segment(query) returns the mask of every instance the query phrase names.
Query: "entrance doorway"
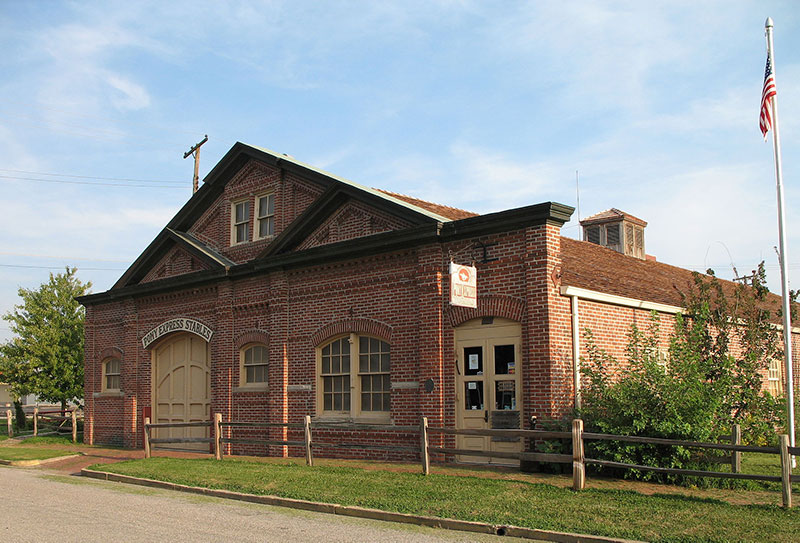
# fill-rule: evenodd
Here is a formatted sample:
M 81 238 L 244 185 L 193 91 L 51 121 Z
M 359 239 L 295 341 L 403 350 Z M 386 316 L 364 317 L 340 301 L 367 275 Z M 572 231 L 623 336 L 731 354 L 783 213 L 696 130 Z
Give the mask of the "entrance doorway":
M 159 345 L 154 351 L 153 364 L 153 423 L 198 422 L 210 420 L 210 369 L 208 343 L 199 337 L 191 334 L 180 334 Z M 152 437 L 210 437 L 210 428 L 204 427 L 158 428 Z M 207 452 L 210 445 L 203 443 L 177 443 L 158 445 L 165 448 L 197 450 Z
M 513 321 L 499 318 L 485 318 L 469 321 L 455 330 L 455 340 L 457 356 L 456 373 L 456 424 L 459 429 L 501 429 L 520 428 L 523 418 L 521 396 L 521 325 Z M 522 452 L 522 443 L 519 438 L 506 438 L 458 435 L 456 442 L 457 448 L 501 452 Z M 457 460 L 461 462 L 518 465 L 516 460 L 465 455 L 459 455 Z

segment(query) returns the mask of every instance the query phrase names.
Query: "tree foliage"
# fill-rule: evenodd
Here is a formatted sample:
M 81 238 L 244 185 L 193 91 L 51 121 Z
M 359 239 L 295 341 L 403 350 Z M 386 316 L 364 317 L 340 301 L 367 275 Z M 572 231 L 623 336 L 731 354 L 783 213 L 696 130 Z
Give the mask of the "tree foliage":
M 692 286 L 684 296 L 685 313 L 677 316 L 667 353 L 660 349 L 660 320 L 654 312 L 645 330 L 632 325 L 626 352 L 629 365 L 622 374 L 615 373 L 620 366 L 614 359 L 595 344 L 590 331 L 586 333 L 588 355 L 583 362 L 585 384 L 583 408 L 580 414 L 585 420 L 588 428 L 605 433 L 657 437 L 706 442 L 723 440 L 729 436 L 734 423 L 741 424 L 744 442 L 759 444 L 774 442 L 781 422 L 781 402 L 762 390 L 762 377 L 772 359 L 783 357 L 781 343 L 768 302 L 763 263 L 749 285 L 722 283 L 709 270 L 709 277 L 694 273 Z M 594 445 L 595 453 L 612 460 L 633 464 L 683 468 L 704 464 L 697 452 L 677 447 L 602 442 Z M 632 474 L 644 478 L 662 478 L 649 472 Z
M 15 337 L 0 347 L 0 371 L 16 397 L 34 393 L 44 401 L 60 403 L 64 405 L 71 400 L 83 398 L 83 386 L 84 309 L 74 298 L 88 293 L 91 283 L 83 283 L 75 276 L 76 270 L 67 268 L 64 273 L 50 274 L 49 281 L 35 290 L 20 288 L 18 293 L 23 302 L 2 318 L 9 322 Z

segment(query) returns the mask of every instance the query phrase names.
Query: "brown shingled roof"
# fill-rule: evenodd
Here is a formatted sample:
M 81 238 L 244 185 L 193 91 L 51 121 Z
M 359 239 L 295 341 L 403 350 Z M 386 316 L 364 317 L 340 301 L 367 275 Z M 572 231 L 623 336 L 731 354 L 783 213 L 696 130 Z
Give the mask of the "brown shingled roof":
M 615 295 L 680 307 L 683 305 L 681 292 L 687 293 L 693 283 L 692 271 L 660 262 L 638 259 L 595 244 L 562 236 L 561 241 L 562 271 L 562 284 Z M 777 323 L 781 319 L 776 315 L 781 303 L 780 296 L 770 293 L 767 299 L 767 304 L 772 312 L 772 320 Z M 725 292 L 731 292 L 736 283 L 719 278 Z
M 647 222 L 639 218 L 615 208 L 606 210 L 587 217 L 579 222 L 583 226 L 615 219 L 623 220 L 624 219 L 642 226 L 647 226 Z
M 476 216 L 479 214 L 468 211 L 448 206 L 438 204 L 381 189 L 375 189 L 388 195 L 437 214 L 452 220 L 458 220 Z
M 682 306 L 680 291 L 686 292 L 693 281 L 691 271 L 662 263 L 638 259 L 595 244 L 562 236 L 561 241 L 562 271 L 562 284 L 632 298 L 676 306 Z

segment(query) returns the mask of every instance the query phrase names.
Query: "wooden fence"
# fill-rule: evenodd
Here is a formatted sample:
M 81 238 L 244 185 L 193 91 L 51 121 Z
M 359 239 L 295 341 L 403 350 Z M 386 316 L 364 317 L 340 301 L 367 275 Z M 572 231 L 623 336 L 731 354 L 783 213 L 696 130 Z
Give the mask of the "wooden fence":
M 780 447 L 745 446 L 734 435 L 731 443 L 707 443 L 637 436 L 625 436 L 584 432 L 582 419 L 573 420 L 572 432 L 559 432 L 535 430 L 469 430 L 428 427 L 427 420 L 423 418 L 422 429 L 422 453 L 423 473 L 428 474 L 430 469 L 429 454 L 462 455 L 528 460 L 550 463 L 573 463 L 573 490 L 585 489 L 586 465 L 593 465 L 679 475 L 781 482 L 783 507 L 792 507 L 791 482 L 800 482 L 800 476 L 791 474 L 791 456 L 800 454 L 800 447 L 789 447 L 788 435 L 780 435 Z M 722 472 L 655 467 L 586 458 L 584 444 L 586 440 L 608 441 L 675 446 L 712 450 L 731 451 L 732 472 Z M 429 433 L 497 437 L 513 437 L 543 440 L 554 439 L 572 440 L 572 455 L 531 452 L 501 452 L 454 449 L 427 446 Z M 740 473 L 742 452 L 756 452 L 781 455 L 781 475 L 777 476 Z
M 792 507 L 791 482 L 800 482 L 800 476 L 791 474 L 791 456 L 800 454 L 800 447 L 789 447 L 788 435 L 780 435 L 780 447 L 745 446 L 741 444 L 739 429 L 734 429 L 730 443 L 708 443 L 637 436 L 625 436 L 584 432 L 582 419 L 573 420 L 571 432 L 561 431 L 512 429 L 460 429 L 429 426 L 427 418 L 423 416 L 419 426 L 356 425 L 319 422 L 312 424 L 310 416 L 305 416 L 302 423 L 266 423 L 223 421 L 221 413 L 216 413 L 212 422 L 151 424 L 149 418 L 145 418 L 145 457 L 151 457 L 151 444 L 166 443 L 213 443 L 215 459 L 222 460 L 225 444 L 249 444 L 304 447 L 306 464 L 313 467 L 314 458 L 313 451 L 320 448 L 352 448 L 404 452 L 419 452 L 424 475 L 430 474 L 430 454 L 453 456 L 460 455 L 568 464 L 572 462 L 573 490 L 585 489 L 587 465 L 638 470 L 677 475 L 781 482 L 783 507 Z M 587 441 L 612 441 L 728 451 L 732 454 L 721 461 L 732 465 L 731 472 L 680 469 L 630 464 L 585 457 L 585 443 Z M 543 453 L 534 451 L 506 452 L 430 446 L 430 434 L 460 435 L 541 440 L 571 440 L 572 454 Z M 353 431 L 377 430 L 394 432 L 398 434 L 419 434 L 419 447 L 314 440 L 314 430 L 336 430 Z M 742 452 L 755 452 L 780 455 L 781 476 L 740 473 Z M 223 436 L 223 428 L 279 428 L 303 430 L 303 440 L 235 438 Z M 200 426 L 213 428 L 213 438 L 150 438 L 151 428 L 187 427 Z
M 78 410 L 73 408 L 53 410 L 41 410 L 37 407 L 34 407 L 33 414 L 33 436 L 39 436 L 39 425 L 40 421 L 57 421 L 58 425 L 56 427 L 55 432 L 59 432 L 65 427 L 67 422 L 71 422 L 72 443 L 77 443 L 78 425 L 78 420 L 84 417 L 78 414 Z M 14 437 L 13 422 L 13 414 L 11 410 L 6 411 L 8 437 Z

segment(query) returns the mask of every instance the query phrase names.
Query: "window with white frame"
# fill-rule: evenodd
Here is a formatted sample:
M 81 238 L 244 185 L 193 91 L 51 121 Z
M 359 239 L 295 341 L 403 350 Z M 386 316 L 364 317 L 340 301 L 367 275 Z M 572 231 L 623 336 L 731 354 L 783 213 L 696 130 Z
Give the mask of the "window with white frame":
M 269 352 L 266 346 L 259 344 L 252 344 L 244 347 L 240 352 L 240 384 L 244 387 L 266 387 L 268 380 L 268 372 Z
M 262 239 L 274 236 L 275 232 L 275 193 L 268 193 L 256 197 L 255 203 L 256 217 L 255 234 L 257 239 Z
M 767 378 L 767 391 L 774 397 L 780 397 L 783 393 L 783 388 L 782 361 L 777 359 L 773 359 L 769 362 Z
M 318 412 L 322 415 L 374 418 L 388 418 L 390 410 L 391 383 L 390 378 L 390 345 L 381 339 L 364 335 L 350 334 L 347 336 L 339 337 L 322 345 L 318 350 L 319 365 Z
M 102 365 L 103 373 L 102 392 L 118 392 L 120 388 L 121 362 L 118 358 L 111 358 L 104 361 Z
M 245 200 L 232 203 L 232 244 L 237 244 L 249 241 L 250 237 L 249 228 L 250 230 L 250 200 Z

